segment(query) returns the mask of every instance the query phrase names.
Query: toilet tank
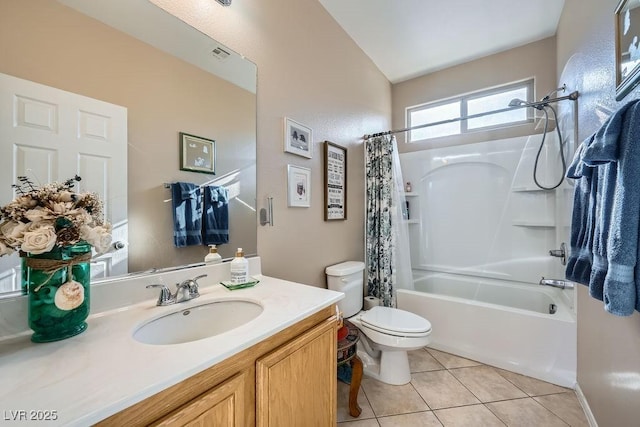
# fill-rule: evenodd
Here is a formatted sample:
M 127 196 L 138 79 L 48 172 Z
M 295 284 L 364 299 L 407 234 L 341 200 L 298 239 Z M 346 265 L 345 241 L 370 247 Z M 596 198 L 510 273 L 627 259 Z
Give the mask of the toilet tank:
M 328 289 L 345 293 L 345 298 L 337 303 L 339 309 L 342 313 L 343 317 L 347 318 L 356 314 L 362 309 L 364 292 L 364 282 L 363 277 L 364 263 L 359 261 L 349 261 L 326 267 L 325 272 L 327 276 L 327 281 Z

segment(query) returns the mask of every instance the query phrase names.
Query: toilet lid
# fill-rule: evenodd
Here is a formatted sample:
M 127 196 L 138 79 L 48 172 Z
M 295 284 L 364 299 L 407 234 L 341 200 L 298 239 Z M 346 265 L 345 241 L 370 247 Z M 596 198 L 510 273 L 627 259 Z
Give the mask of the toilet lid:
M 404 336 L 416 336 L 423 335 L 431 331 L 431 325 L 429 321 L 413 313 L 406 311 L 390 307 L 376 306 L 362 314 L 360 318 L 363 325 L 372 329 L 385 333 L 389 333 L 396 336 L 398 333 L 407 334 Z

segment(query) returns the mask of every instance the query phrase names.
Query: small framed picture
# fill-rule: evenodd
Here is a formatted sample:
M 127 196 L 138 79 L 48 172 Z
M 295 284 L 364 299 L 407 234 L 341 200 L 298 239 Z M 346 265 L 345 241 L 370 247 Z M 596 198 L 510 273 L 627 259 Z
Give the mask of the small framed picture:
M 311 184 L 311 170 L 308 168 L 291 165 L 287 165 L 288 181 L 288 207 L 310 207 L 311 193 L 310 182 Z
M 284 151 L 304 157 L 308 158 L 312 158 L 312 152 L 313 142 L 311 129 L 289 118 L 285 117 L 284 122 L 284 134 L 285 138 L 284 145 Z
M 616 100 L 620 102 L 640 81 L 640 2 L 633 0 L 621 0 L 618 5 L 615 12 L 615 34 Z
M 324 198 L 325 206 L 324 221 L 337 220 L 346 220 L 347 216 L 347 188 L 346 184 L 347 168 L 347 149 L 325 140 L 324 147 Z
M 180 148 L 180 170 L 211 174 L 215 174 L 215 140 L 208 139 L 180 132 L 179 134 Z

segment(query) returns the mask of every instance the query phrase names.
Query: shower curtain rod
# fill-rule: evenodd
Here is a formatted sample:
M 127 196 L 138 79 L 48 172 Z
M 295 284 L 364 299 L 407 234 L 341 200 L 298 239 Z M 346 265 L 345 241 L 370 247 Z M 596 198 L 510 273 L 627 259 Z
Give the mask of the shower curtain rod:
M 550 103 L 566 100 L 577 101 L 579 94 L 577 90 L 568 95 L 560 97 L 527 103 L 518 106 L 514 106 L 496 110 L 471 115 L 464 117 L 460 117 L 439 121 L 396 130 L 391 130 L 384 132 L 376 133 L 371 135 L 365 134 L 363 138 L 366 139 L 373 137 L 383 136 L 398 133 L 405 132 L 417 129 L 466 120 L 509 111 L 520 108 L 534 107 L 535 108 L 546 106 Z

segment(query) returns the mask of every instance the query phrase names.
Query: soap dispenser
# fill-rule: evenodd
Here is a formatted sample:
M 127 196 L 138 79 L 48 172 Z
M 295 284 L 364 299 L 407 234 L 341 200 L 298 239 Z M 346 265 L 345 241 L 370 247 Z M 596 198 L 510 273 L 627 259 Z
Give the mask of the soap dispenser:
M 218 252 L 216 245 L 209 245 L 210 249 L 208 254 L 204 257 L 204 262 L 210 264 L 215 264 L 220 263 L 222 262 L 222 258 Z
M 244 256 L 242 248 L 238 248 L 236 252 L 235 258 L 231 261 L 230 265 L 231 281 L 234 284 L 243 284 L 249 282 L 248 267 L 248 260 Z

